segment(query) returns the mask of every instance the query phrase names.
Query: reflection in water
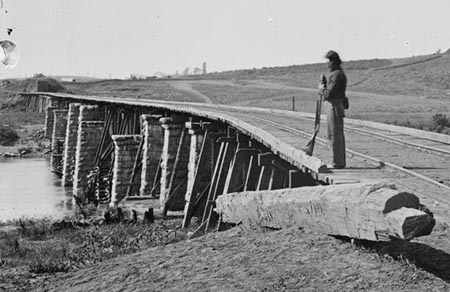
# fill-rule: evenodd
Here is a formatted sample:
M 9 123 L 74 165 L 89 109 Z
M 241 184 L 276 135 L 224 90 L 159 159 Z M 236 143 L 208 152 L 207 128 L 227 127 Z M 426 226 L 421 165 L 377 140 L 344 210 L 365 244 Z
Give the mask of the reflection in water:
M 48 161 L 44 158 L 35 158 L 31 159 L 0 159 L 0 221 L 16 218 L 25 217 L 39 217 L 50 216 L 54 218 L 59 218 L 68 213 L 73 207 L 72 202 L 71 189 L 62 187 L 61 181 L 55 174 L 51 172 L 51 167 Z

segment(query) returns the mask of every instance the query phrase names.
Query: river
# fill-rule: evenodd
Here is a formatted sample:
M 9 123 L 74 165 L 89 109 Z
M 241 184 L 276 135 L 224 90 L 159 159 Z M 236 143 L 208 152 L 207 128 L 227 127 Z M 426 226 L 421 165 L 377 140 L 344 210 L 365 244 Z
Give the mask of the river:
M 65 188 L 61 186 L 61 180 L 55 174 L 51 172 L 51 167 L 49 162 L 46 158 L 8 159 L 0 158 L 0 221 L 4 221 L 24 217 L 40 218 L 50 216 L 53 218 L 61 218 L 72 210 L 73 206 L 71 192 L 71 188 Z

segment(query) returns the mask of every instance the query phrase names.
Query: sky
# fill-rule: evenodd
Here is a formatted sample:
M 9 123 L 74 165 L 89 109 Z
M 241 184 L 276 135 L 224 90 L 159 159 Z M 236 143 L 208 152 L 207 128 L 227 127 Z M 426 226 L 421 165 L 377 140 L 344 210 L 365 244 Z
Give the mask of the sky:
M 31 76 L 37 73 L 48 75 L 73 75 L 120 78 L 125 78 L 133 74 L 150 76 L 159 71 L 168 74 L 180 73 L 186 68 L 202 67 L 202 63 L 206 61 L 208 72 L 325 62 L 324 55 L 329 49 L 337 50 L 344 61 L 361 59 L 406 57 L 433 53 L 439 50 L 445 51 L 450 48 L 450 16 L 450 0 L 371 0 L 322 0 L 318 1 L 292 0 L 93 0 L 3 0 L 3 6 L 0 10 L 0 40 L 10 40 L 18 46 L 20 51 L 20 62 L 13 68 L 0 65 L 0 78 Z M 11 34 L 7 35 L 7 28 L 13 29 Z

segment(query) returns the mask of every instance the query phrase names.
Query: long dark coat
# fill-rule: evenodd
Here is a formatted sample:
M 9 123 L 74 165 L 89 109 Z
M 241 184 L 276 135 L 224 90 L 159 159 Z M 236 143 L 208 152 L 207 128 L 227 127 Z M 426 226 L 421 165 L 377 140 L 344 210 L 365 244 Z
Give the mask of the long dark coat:
M 343 100 L 346 95 L 347 78 L 341 67 L 334 67 L 327 77 L 327 83 L 325 88 L 321 89 L 321 93 L 325 101 L 324 107 L 324 111 L 327 116 L 327 131 L 328 137 L 332 151 L 333 159 L 332 163 L 333 167 L 342 168 L 346 166 L 345 141 L 343 126 L 343 119 L 345 115 L 345 112 L 343 104 Z

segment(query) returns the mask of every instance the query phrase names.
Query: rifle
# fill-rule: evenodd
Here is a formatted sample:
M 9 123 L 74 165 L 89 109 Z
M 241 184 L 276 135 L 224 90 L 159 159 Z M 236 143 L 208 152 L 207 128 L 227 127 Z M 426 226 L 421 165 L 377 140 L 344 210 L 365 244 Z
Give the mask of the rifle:
M 322 104 L 323 96 L 319 92 L 318 98 L 316 104 L 316 110 L 315 117 L 314 132 L 310 140 L 307 144 L 305 148 L 303 149 L 307 155 L 312 156 L 315 144 L 315 139 L 320 129 L 320 123 Z M 326 87 L 326 79 L 324 75 L 322 75 L 321 78 L 321 83 L 325 85 Z

